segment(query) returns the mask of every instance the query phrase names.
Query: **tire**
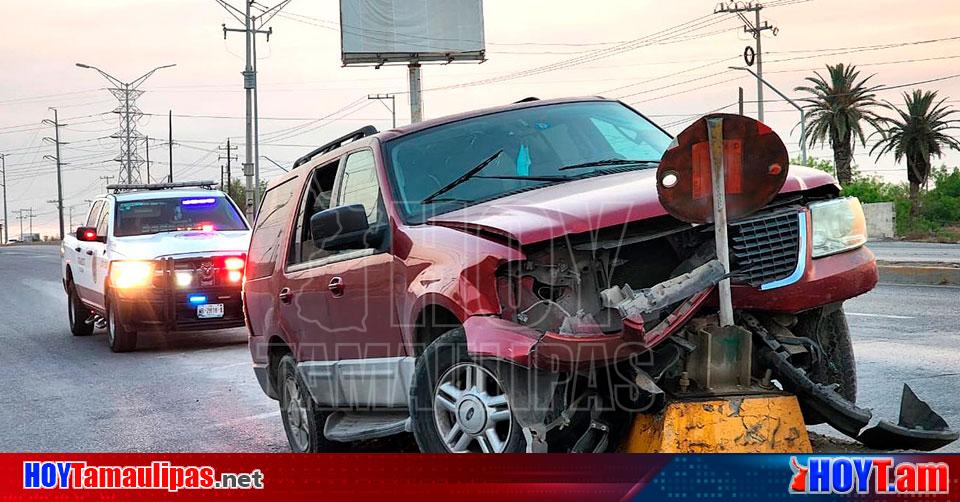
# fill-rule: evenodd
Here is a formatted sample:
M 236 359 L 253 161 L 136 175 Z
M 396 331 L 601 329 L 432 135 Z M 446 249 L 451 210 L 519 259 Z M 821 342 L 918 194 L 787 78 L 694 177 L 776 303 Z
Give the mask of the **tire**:
M 78 294 L 74 283 L 70 281 L 67 286 L 68 303 L 67 307 L 68 313 L 68 319 L 71 332 L 74 336 L 88 336 L 92 334 L 94 329 L 93 324 L 86 323 L 91 311 L 83 305 Z
M 316 453 L 341 451 L 347 444 L 327 440 L 323 434 L 323 429 L 328 413 L 318 411 L 314 402 L 296 368 L 296 361 L 291 354 L 286 354 L 281 358 L 277 371 L 278 393 L 281 416 L 284 428 L 291 450 L 295 453 Z
M 836 391 L 850 402 L 855 403 L 857 395 L 857 374 L 852 342 L 847 321 L 842 307 L 838 305 L 825 307 L 802 314 L 797 325 L 794 329 L 797 335 L 813 339 L 818 342 L 823 352 L 820 360 L 808 370 L 808 375 L 813 381 L 826 385 L 837 385 Z M 806 424 L 812 425 L 824 423 L 823 417 L 811 410 L 803 409 Z
M 411 393 L 413 434 L 421 451 L 431 453 L 466 452 L 515 453 L 526 450 L 522 431 L 511 413 L 508 397 L 503 391 L 504 386 L 482 362 L 473 360 L 467 353 L 465 333 L 461 327 L 446 333 L 431 343 L 417 361 Z
M 119 319 L 119 309 L 113 308 L 116 303 L 112 298 L 107 301 L 106 313 L 107 319 L 107 341 L 108 345 L 113 352 L 128 352 L 136 349 L 137 339 L 137 332 L 125 329 Z

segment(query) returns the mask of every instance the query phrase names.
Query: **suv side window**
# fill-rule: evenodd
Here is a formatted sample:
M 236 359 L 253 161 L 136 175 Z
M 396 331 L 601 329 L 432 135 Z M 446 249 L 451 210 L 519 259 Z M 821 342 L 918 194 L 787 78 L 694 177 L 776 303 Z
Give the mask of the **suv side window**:
M 100 215 L 99 220 L 96 226 L 96 232 L 98 236 L 103 237 L 107 235 L 109 228 L 110 205 L 104 202 Z
M 263 197 L 259 213 L 256 220 L 249 250 L 247 273 L 250 279 L 262 278 L 272 274 L 285 228 L 289 220 L 290 209 L 297 200 L 294 193 L 299 184 L 293 182 L 298 178 L 293 178 L 268 190 Z
M 97 200 L 92 206 L 85 222 L 84 226 L 89 227 L 97 227 L 98 225 L 101 209 L 104 203 L 103 200 Z
M 314 169 L 309 182 L 305 188 L 305 194 L 296 219 L 295 226 L 291 239 L 291 244 L 287 261 L 287 266 L 323 258 L 334 253 L 317 248 L 310 232 L 310 219 L 314 214 L 330 208 L 337 168 L 339 164 L 339 160 Z
M 380 190 L 376 172 L 375 159 L 372 150 L 362 150 L 348 155 L 344 164 L 338 190 L 337 205 L 342 206 L 354 204 L 362 204 L 366 211 L 368 223 L 372 226 L 380 220 Z

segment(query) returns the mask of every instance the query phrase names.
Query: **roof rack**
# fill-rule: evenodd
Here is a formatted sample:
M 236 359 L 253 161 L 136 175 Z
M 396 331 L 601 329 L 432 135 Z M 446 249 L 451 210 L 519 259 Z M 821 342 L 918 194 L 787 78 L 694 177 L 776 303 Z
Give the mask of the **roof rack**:
M 180 188 L 201 188 L 211 190 L 218 184 L 210 179 L 205 181 L 195 181 L 167 183 L 143 184 L 112 184 L 107 186 L 107 190 L 115 193 L 140 190 L 160 190 Z
M 379 132 L 373 125 L 368 125 L 334 140 L 320 147 L 301 157 L 293 164 L 293 168 L 299 167 L 312 159 L 313 157 L 327 153 L 339 147 L 348 142 L 358 140 L 365 137 L 370 136 Z

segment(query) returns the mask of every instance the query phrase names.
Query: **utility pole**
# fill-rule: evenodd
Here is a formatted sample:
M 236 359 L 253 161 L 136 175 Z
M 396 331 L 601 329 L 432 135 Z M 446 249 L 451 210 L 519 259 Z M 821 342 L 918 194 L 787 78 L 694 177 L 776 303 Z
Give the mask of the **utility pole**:
M 121 140 L 120 154 L 116 160 L 121 164 L 120 177 L 126 180 L 126 185 L 141 181 L 139 169 L 143 161 L 136 150 L 136 145 L 141 136 L 136 129 L 136 123 L 143 114 L 135 104 L 136 99 L 144 93 L 138 87 L 157 70 L 175 66 L 175 64 L 160 66 L 151 70 L 131 82 L 124 82 L 96 67 L 81 63 L 75 63 L 78 67 L 97 71 L 115 87 L 107 89 L 118 99 L 120 105 L 113 111 L 120 115 L 120 131 L 110 137 Z
M 29 219 L 29 232 L 32 241 L 33 229 L 32 224 L 34 216 L 33 209 L 29 208 L 30 209 L 19 209 L 20 229 L 20 241 L 24 242 L 23 221 L 24 217 Z M 25 215 L 23 214 L 25 211 L 29 212 Z
M 108 186 L 110 185 L 110 181 L 115 177 L 113 176 L 100 176 L 99 179 L 104 180 L 107 187 Z
M 61 143 L 59 134 L 59 130 L 64 125 L 59 123 L 58 118 L 58 113 L 56 108 L 51 108 L 54 113 L 54 120 L 44 119 L 42 123 L 48 125 L 52 125 L 55 130 L 54 138 L 44 137 L 44 141 L 52 141 L 55 145 L 55 156 L 45 155 L 44 159 L 54 160 L 56 162 L 57 174 L 57 208 L 59 219 L 59 236 L 62 241 L 65 234 L 64 224 L 63 205 L 62 172 L 62 167 L 64 164 L 61 160 L 61 154 L 60 149 Z M 31 224 L 31 235 L 32 233 L 32 222 Z
M 243 33 L 245 37 L 245 68 L 243 72 L 246 106 L 246 124 L 245 159 L 243 165 L 244 175 L 246 179 L 245 199 L 245 211 L 251 222 L 256 214 L 259 201 L 259 180 L 258 137 L 255 123 L 257 86 L 255 61 L 256 35 L 262 34 L 267 36 L 267 42 L 272 32 L 272 28 L 262 29 L 274 16 L 288 4 L 291 0 L 284 0 L 269 9 L 262 9 L 261 15 L 256 17 L 251 16 L 251 8 L 254 0 L 244 0 L 245 7 L 242 11 L 223 0 L 216 1 L 239 22 L 243 24 L 244 28 L 227 28 L 226 24 L 222 25 L 225 40 L 229 31 Z
M 2 173 L 3 198 L 4 214 L 4 225 L 3 223 L 4 230 L 3 241 L 6 245 L 9 241 L 8 231 L 9 229 L 7 207 L 7 188 L 5 174 L 5 154 L 0 154 L 0 173 Z
M 169 148 L 168 152 L 169 156 L 168 160 L 169 162 L 168 183 L 173 183 L 173 149 L 172 126 L 172 110 L 168 110 L 168 148 Z
M 24 235 L 23 230 L 24 209 L 19 209 L 18 211 L 18 215 L 20 230 L 20 236 L 19 241 L 22 243 L 24 239 L 23 238 Z
M 368 96 L 368 100 L 377 100 L 386 107 L 391 112 L 392 118 L 392 127 L 395 128 L 397 127 L 396 119 L 395 96 L 394 94 L 373 94 Z M 388 100 L 392 103 L 388 107 L 384 101 Z
M 739 115 L 743 116 L 744 114 L 744 91 L 743 87 L 738 87 L 738 105 Z
M 409 90 L 411 114 L 411 123 L 417 123 L 422 121 L 423 117 L 422 95 L 421 66 L 418 62 L 412 62 L 408 65 L 409 77 Z
M 756 42 L 755 56 L 757 69 L 757 119 L 762 123 L 764 119 L 763 108 L 764 101 L 763 97 L 762 41 L 762 31 L 770 30 L 775 37 L 778 32 L 778 28 L 771 25 L 764 20 L 761 24 L 760 12 L 764 6 L 760 3 L 748 2 L 722 2 L 716 6 L 714 13 L 732 13 L 737 15 L 744 24 L 744 32 L 752 34 Z M 753 23 L 743 14 L 747 12 L 753 12 L 755 17 Z M 747 65 L 752 65 L 754 61 L 746 61 Z
M 145 162 L 146 168 L 146 183 L 149 184 L 151 183 L 150 170 L 149 146 L 149 136 L 145 136 L 145 154 L 146 158 Z
M 226 155 L 219 155 L 217 160 L 226 160 L 226 183 L 227 191 L 229 194 L 229 187 L 232 181 L 231 160 L 238 160 L 237 156 L 232 153 L 238 148 L 235 146 L 231 146 L 231 141 L 229 137 L 227 140 L 226 147 L 218 147 L 219 150 L 226 151 Z

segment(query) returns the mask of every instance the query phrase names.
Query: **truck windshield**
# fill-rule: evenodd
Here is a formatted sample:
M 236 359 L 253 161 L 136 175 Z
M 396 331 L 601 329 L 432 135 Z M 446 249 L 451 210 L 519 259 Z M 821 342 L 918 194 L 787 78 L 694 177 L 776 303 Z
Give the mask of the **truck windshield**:
M 224 197 L 211 195 L 202 197 L 176 197 L 117 202 L 116 209 L 114 235 L 118 237 L 144 235 L 165 232 L 198 230 L 203 231 L 238 231 L 247 230 L 247 226 L 233 204 Z
M 383 144 L 390 180 L 399 211 L 408 223 L 421 223 L 431 216 L 521 191 L 582 178 L 629 170 L 654 168 L 672 140 L 668 134 L 631 109 L 617 102 L 594 101 L 546 105 L 501 112 L 446 124 L 394 139 Z

